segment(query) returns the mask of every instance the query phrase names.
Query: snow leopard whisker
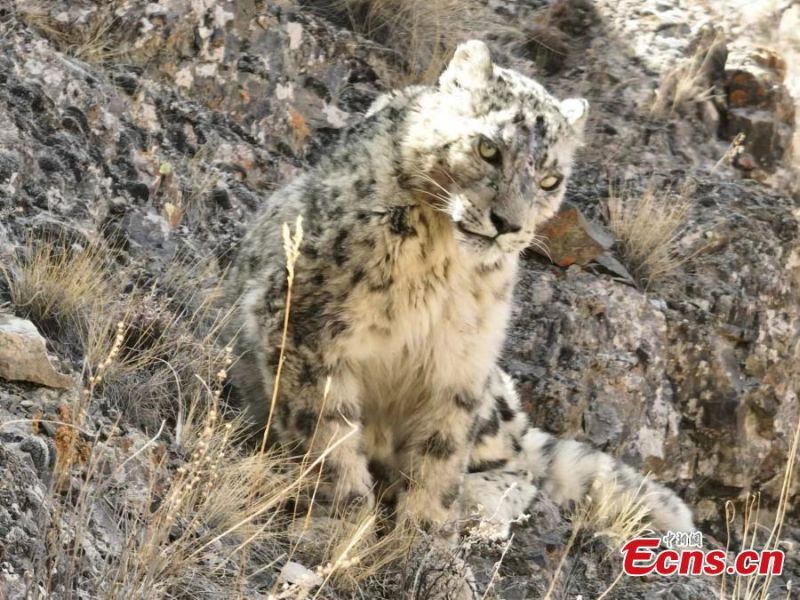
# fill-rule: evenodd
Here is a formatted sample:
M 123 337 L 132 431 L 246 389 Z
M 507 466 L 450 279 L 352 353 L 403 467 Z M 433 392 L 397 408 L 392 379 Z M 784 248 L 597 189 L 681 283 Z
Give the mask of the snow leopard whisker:
M 432 192 L 423 188 L 416 188 L 413 190 L 427 195 L 439 201 L 442 204 L 436 203 L 431 203 L 430 205 L 435 211 L 450 215 L 449 209 L 452 204 L 452 199 Z
M 414 174 L 424 181 L 433 185 L 437 188 L 443 193 L 449 195 L 451 192 L 432 177 L 428 174 L 423 171 L 418 171 Z
M 552 261 L 552 257 L 549 251 L 547 244 L 548 237 L 534 234 L 529 243 L 530 246 L 535 248 L 541 251 L 546 257 Z

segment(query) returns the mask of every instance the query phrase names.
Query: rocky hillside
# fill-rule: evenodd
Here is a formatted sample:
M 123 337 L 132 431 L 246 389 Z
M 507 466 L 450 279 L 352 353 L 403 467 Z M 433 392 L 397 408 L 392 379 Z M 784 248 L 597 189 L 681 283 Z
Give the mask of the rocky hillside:
M 244 230 L 268 194 L 316 159 L 385 89 L 431 78 L 456 41 L 479 36 L 492 43 L 497 60 L 535 77 L 561 96 L 585 96 L 593 107 L 587 138 L 561 214 L 541 231 L 546 247 L 526 254 L 505 361 L 536 424 L 556 433 L 589 441 L 679 490 L 696 511 L 708 547 L 737 548 L 751 531 L 742 524 L 743 512 L 752 515 L 762 545 L 777 520 L 776 545 L 788 553 L 783 577 L 753 582 L 753 595 L 703 579 L 620 580 L 615 527 L 581 529 L 580 513 L 560 516 L 543 498 L 508 546 L 469 539 L 444 568 L 470 564 L 480 596 L 508 598 L 756 598 L 764 586 L 777 598 L 796 597 L 800 574 L 800 481 L 793 466 L 800 415 L 800 186 L 792 146 L 799 86 L 800 8 L 767 1 L 753 6 L 733 0 L 518 0 L 398 2 L 259 0 L 50 0 L 0 0 L 0 598 L 432 598 L 431 574 L 441 561 L 391 538 L 380 540 L 340 523 L 303 540 L 287 506 L 304 485 L 296 466 L 239 447 L 236 424 L 223 418 L 226 367 L 233 359 L 218 338 L 226 316 L 216 287 Z

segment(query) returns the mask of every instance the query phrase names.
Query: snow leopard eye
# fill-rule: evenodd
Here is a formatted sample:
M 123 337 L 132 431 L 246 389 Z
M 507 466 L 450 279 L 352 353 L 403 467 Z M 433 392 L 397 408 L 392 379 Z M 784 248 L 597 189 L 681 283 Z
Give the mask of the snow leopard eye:
M 546 191 L 551 191 L 555 189 L 560 185 L 562 181 L 562 177 L 557 175 L 547 175 L 541 179 L 539 183 L 540 188 Z
M 501 155 L 499 149 L 492 141 L 485 137 L 481 137 L 478 142 L 477 149 L 479 155 L 482 159 L 491 164 L 496 164 L 500 161 Z

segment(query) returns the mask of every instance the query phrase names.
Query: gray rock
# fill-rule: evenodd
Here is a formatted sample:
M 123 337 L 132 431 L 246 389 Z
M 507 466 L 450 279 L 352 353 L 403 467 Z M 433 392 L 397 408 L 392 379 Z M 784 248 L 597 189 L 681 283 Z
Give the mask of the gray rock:
M 4 561 L 4 568 L 0 570 L 0 590 L 7 598 L 21 598 L 25 596 L 29 581 L 36 572 L 37 561 L 45 555 L 45 532 L 48 520 L 47 507 L 42 503 L 46 495 L 46 485 L 39 479 L 30 462 L 29 456 L 9 447 L 0 439 L 0 548 Z
M 10 381 L 25 381 L 58 388 L 66 388 L 73 385 L 73 380 L 69 377 L 57 372 L 53 367 L 48 359 L 45 340 L 31 322 L 11 315 L 0 313 L 0 377 Z

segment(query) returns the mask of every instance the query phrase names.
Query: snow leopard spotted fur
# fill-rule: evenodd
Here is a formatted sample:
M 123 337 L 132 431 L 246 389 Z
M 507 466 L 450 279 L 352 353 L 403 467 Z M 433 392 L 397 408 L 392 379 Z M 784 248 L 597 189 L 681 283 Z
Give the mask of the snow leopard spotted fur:
M 560 440 L 530 425 L 509 376 L 497 365 L 507 330 L 519 253 L 531 243 L 537 226 L 554 214 L 561 201 L 588 107 L 585 99 L 556 100 L 531 78 L 493 64 L 485 43 L 474 40 L 461 45 L 435 86 L 415 86 L 380 97 L 362 121 L 345 132 L 339 144 L 316 166 L 273 195 L 243 241 L 229 280 L 230 295 L 238 299 L 238 361 L 232 375 L 251 419 L 264 428 L 280 354 L 287 281 L 281 224 L 303 217 L 304 238 L 296 266 L 284 361 L 270 435 L 299 453 L 317 454 L 332 447 L 323 464 L 325 496 L 336 506 L 392 499 L 398 516 L 422 527 L 451 534 L 454 521 L 478 507 L 497 524 L 496 536 L 508 535 L 509 522 L 525 510 L 539 488 L 563 505 L 600 492 L 614 496 L 639 492 L 655 526 L 676 530 L 692 529 L 691 511 L 673 493 L 603 453 L 575 441 Z

